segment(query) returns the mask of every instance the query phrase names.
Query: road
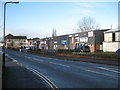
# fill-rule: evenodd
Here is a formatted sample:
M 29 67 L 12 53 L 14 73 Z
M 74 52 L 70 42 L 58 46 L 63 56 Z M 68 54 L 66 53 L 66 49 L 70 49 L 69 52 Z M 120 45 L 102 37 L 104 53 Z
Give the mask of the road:
M 105 65 L 92 63 L 81 62 L 69 61 L 62 60 L 53 58 L 37 56 L 38 55 L 32 55 L 27 53 L 23 53 L 15 51 L 10 50 L 6 50 L 6 55 L 11 58 L 12 58 L 14 62 L 18 62 L 22 64 L 24 66 L 29 67 L 29 69 L 31 69 L 39 73 L 39 72 L 45 76 L 46 77 L 59 88 L 117 88 L 118 86 L 118 67 L 116 66 Z

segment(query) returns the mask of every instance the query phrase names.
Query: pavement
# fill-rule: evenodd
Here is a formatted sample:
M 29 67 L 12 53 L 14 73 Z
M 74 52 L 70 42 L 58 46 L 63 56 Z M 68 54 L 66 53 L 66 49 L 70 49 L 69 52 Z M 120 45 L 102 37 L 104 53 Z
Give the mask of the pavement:
M 6 57 L 6 66 L 3 70 L 2 89 L 11 88 L 46 88 L 46 86 L 42 80 L 38 76 L 34 74 L 30 71 L 20 66 L 13 62 L 12 61 L 10 58 Z

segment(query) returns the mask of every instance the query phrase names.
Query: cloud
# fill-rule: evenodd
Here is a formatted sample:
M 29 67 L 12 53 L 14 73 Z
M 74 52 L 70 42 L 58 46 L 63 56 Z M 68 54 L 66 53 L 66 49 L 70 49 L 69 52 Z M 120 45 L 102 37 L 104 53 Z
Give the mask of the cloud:
M 74 2 L 73 4 L 79 7 L 90 9 L 99 7 L 100 8 L 107 8 L 106 4 L 103 2 Z
M 92 13 L 92 11 L 84 8 L 78 8 L 78 12 L 86 14 Z
M 76 14 L 83 14 L 87 15 L 93 12 L 93 11 L 88 8 L 85 8 L 81 6 L 77 5 L 75 5 L 75 7 L 74 5 L 70 11 L 71 13 Z
M 79 2 L 75 2 L 73 3 L 77 6 L 89 8 L 93 8 L 94 7 L 91 3 Z

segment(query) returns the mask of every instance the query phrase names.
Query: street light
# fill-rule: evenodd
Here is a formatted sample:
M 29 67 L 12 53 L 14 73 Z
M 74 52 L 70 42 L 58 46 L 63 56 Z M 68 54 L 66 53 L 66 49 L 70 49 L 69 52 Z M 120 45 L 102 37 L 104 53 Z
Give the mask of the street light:
M 5 69 L 5 21 L 6 11 L 6 7 L 7 3 L 14 3 L 18 4 L 20 2 L 18 1 L 8 1 L 10 2 L 5 2 L 4 5 L 4 26 L 3 37 L 4 41 L 3 48 L 3 66 Z

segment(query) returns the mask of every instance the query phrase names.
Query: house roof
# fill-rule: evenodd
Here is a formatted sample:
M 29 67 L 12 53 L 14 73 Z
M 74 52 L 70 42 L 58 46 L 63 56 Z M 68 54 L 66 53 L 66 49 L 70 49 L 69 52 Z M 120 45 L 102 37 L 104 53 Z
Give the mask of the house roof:
M 14 36 L 12 34 L 8 34 L 7 36 L 6 34 L 6 37 L 10 36 Z
M 36 37 L 37 38 L 33 38 L 33 40 L 40 40 L 40 38 Z
M 8 36 L 7 39 L 27 39 L 27 37 L 25 36 Z
M 72 34 L 61 35 L 53 37 L 53 38 L 66 36 L 78 34 L 83 33 L 89 32 L 94 31 L 92 32 L 97 31 L 106 31 L 111 29 L 96 29 L 94 30 L 82 32 L 70 33 Z

